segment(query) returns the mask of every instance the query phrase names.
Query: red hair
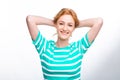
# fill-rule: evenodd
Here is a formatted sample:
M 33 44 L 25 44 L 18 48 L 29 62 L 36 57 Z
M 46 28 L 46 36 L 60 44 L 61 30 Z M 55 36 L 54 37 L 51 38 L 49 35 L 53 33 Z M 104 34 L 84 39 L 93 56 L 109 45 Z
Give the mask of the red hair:
M 73 19 L 75 22 L 75 27 L 79 26 L 79 22 L 80 23 L 78 18 L 77 17 L 76 13 L 71 9 L 67 8 L 64 8 L 60 10 L 54 18 L 53 22 L 56 24 L 58 20 L 62 15 L 67 15 L 65 14 L 70 15 L 71 15 Z

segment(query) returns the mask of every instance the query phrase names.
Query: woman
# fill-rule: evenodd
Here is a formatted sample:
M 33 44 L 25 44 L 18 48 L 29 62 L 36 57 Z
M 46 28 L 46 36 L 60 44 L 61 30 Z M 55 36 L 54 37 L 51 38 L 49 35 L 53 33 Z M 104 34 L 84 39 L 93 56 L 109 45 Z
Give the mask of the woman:
M 44 77 L 45 80 L 80 80 L 80 76 L 81 66 L 83 56 L 86 52 L 88 48 L 89 48 L 96 37 L 102 26 L 103 22 L 102 18 L 92 18 L 80 21 L 77 17 L 76 13 L 71 9 L 66 8 L 62 8 L 54 18 L 54 20 L 49 19 L 44 17 L 39 16 L 35 16 L 29 15 L 26 19 L 29 31 L 34 44 L 39 54 L 41 61 L 42 69 Z M 47 25 L 55 27 L 57 31 L 58 37 L 56 42 L 52 40 L 46 40 L 41 34 L 38 28 L 37 29 L 37 25 Z M 86 27 L 84 26 L 90 27 L 90 30 L 86 33 L 84 37 L 75 42 L 69 43 L 69 39 L 71 36 L 73 31 L 78 28 L 81 27 Z

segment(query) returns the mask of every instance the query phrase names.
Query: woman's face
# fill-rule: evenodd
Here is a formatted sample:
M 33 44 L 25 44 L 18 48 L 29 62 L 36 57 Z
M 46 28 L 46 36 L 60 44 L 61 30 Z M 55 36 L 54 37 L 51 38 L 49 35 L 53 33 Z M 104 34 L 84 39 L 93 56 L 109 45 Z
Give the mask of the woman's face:
M 71 15 L 63 15 L 58 19 L 57 23 L 57 27 L 55 28 L 57 28 L 58 38 L 62 40 L 68 40 L 70 36 L 71 36 L 73 31 L 75 28 L 75 23 Z

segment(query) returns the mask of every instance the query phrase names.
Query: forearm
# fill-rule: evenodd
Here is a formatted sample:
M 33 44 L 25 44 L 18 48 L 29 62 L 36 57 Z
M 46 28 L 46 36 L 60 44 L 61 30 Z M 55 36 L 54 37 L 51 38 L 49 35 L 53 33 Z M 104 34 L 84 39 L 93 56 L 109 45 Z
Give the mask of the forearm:
M 36 25 L 45 25 L 54 26 L 53 20 L 40 16 L 36 16 L 31 15 L 27 16 L 30 23 L 32 23 Z
M 101 19 L 102 18 L 91 18 L 89 19 L 81 20 L 79 26 L 80 27 L 92 27 L 97 24 L 99 24 L 99 23 Z

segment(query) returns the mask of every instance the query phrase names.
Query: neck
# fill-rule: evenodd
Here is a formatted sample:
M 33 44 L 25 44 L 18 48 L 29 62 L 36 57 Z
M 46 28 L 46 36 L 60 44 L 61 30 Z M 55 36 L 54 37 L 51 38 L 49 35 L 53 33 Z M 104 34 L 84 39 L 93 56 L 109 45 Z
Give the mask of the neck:
M 60 48 L 68 46 L 69 44 L 68 40 L 62 40 L 58 39 L 56 43 L 56 46 Z

